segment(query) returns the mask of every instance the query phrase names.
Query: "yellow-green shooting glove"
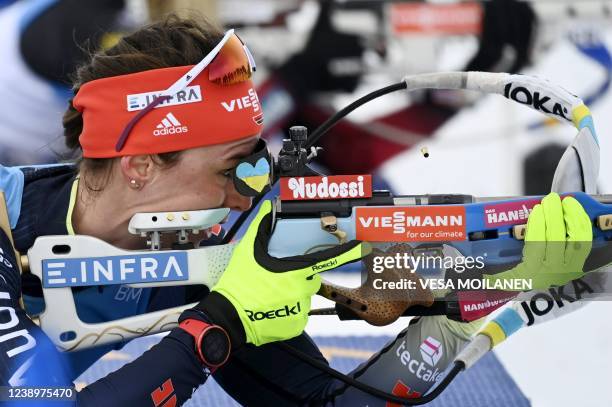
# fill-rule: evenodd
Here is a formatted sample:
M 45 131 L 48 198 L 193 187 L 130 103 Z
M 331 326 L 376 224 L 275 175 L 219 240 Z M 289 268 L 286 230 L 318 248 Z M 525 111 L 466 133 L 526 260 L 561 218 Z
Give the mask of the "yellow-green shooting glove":
M 201 310 L 215 323 L 225 328 L 229 332 L 233 349 L 244 342 L 260 345 L 275 341 L 290 339 L 301 334 L 307 322 L 312 296 L 317 293 L 321 285 L 318 273 L 336 268 L 342 265 L 359 260 L 371 251 L 369 245 L 357 241 L 353 241 L 325 250 L 310 254 L 283 258 L 273 258 L 268 253 L 268 245 L 271 235 L 271 201 L 265 201 L 242 239 L 235 248 L 229 263 L 220 279 L 211 292 L 196 308 Z
M 552 286 L 562 286 L 570 281 L 583 276 L 583 267 L 591 249 L 593 236 L 592 229 L 592 222 L 582 206 L 575 198 L 568 196 L 562 200 L 558 194 L 552 192 L 542 200 L 541 204 L 535 206 L 528 218 L 523 255 L 523 261 L 513 269 L 493 275 L 483 276 L 493 282 L 500 279 L 525 279 L 531 281 L 533 289 L 546 289 Z

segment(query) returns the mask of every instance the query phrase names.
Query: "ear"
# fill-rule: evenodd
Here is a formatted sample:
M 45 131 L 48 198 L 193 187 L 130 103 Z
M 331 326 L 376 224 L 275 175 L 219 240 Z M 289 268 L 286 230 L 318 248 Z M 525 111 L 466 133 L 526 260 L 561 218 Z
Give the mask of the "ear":
M 132 156 L 121 156 L 120 163 L 121 170 L 125 178 L 132 188 L 139 189 L 148 183 L 153 177 L 155 169 L 155 165 L 150 155 L 136 155 Z

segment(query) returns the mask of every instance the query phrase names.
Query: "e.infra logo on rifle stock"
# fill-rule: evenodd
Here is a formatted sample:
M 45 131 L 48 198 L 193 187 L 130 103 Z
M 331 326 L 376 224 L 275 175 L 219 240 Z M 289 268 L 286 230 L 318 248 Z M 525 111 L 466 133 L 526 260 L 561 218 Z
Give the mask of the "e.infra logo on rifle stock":
M 280 179 L 280 192 L 281 200 L 322 200 L 352 198 L 368 198 L 372 196 L 372 186 L 371 175 L 342 175 L 340 176 L 331 176 L 319 177 L 315 176 L 307 177 L 284 177 Z
M 393 242 L 410 241 L 415 242 L 438 241 L 458 241 L 466 239 L 466 225 L 465 208 L 461 206 L 442 206 L 420 207 L 360 207 L 355 209 L 356 229 L 356 239 L 377 242 Z

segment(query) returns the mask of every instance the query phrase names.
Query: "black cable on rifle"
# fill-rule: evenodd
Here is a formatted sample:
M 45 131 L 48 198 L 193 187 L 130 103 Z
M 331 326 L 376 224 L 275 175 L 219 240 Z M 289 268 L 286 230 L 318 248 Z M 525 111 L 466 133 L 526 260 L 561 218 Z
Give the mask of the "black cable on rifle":
M 334 114 L 310 134 L 305 147 L 307 150 L 312 146 L 328 131 L 339 121 L 357 108 L 370 101 L 390 93 L 407 88 L 406 82 L 402 81 L 374 91 L 358 99 Z
M 315 359 L 283 342 L 278 342 L 275 344 L 297 358 L 324 372 L 350 386 L 354 387 L 364 392 L 379 398 L 390 402 L 409 406 L 426 404 L 432 401 L 442 393 L 450 383 L 465 367 L 464 363 L 460 361 L 455 361 L 453 367 L 434 390 L 430 393 L 422 397 L 416 398 L 407 398 L 394 395 L 371 386 L 359 381 L 354 378 L 339 372 L 322 362 Z
M 402 81 L 374 91 L 358 99 L 334 114 L 322 124 L 309 136 L 305 148 L 308 149 L 312 146 L 329 130 L 339 121 L 357 108 L 377 98 L 399 90 L 406 89 L 407 85 Z M 222 240 L 221 244 L 227 244 L 232 240 L 248 217 L 261 201 L 264 195 L 259 195 L 253 199 L 252 205 L 248 210 L 241 213 L 238 218 L 227 232 Z M 272 186 L 277 183 L 275 181 Z

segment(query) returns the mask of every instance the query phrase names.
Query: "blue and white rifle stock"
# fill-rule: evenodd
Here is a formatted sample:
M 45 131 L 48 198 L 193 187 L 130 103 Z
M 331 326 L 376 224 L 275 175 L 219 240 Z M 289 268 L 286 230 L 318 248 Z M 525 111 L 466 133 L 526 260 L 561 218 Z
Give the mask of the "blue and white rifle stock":
M 73 236 L 47 236 L 38 238 L 28 253 L 30 271 L 42 280 L 46 309 L 39 317 L 41 327 L 61 349 L 74 350 L 168 330 L 175 326 L 179 314 L 193 304 L 103 323 L 89 324 L 80 320 L 70 287 L 125 284 L 135 288 L 203 284 L 211 288 L 217 282 L 231 256 L 234 243 L 184 250 L 165 250 L 125 251 L 91 236 L 77 235 Z M 465 209 L 467 240 L 458 241 L 426 242 L 429 250 L 433 244 L 453 248 L 463 256 L 485 256 L 487 266 L 513 265 L 520 261 L 523 244 L 516 234 L 525 225 L 496 227 L 484 226 L 485 208 L 494 205 L 511 205 L 533 204 L 533 196 L 525 199 L 474 199 L 474 203 L 454 204 Z M 282 209 L 284 203 L 278 202 L 281 210 L 277 215 L 276 225 L 268 251 L 277 258 L 304 253 L 314 246 L 339 244 L 337 238 L 322 228 L 320 217 L 315 215 L 303 218 L 285 218 Z M 574 197 L 580 201 L 596 224 L 602 226 L 594 228 L 595 239 L 593 249 L 605 248 L 608 240 L 612 238 L 612 196 L 591 196 L 584 193 L 573 193 Z M 345 232 L 349 240 L 355 238 L 355 210 L 363 206 L 356 206 L 348 210 L 348 216 L 335 216 L 336 228 Z M 419 205 L 430 205 L 427 197 L 388 197 L 396 202 L 390 204 L 399 211 Z M 149 216 L 166 217 L 168 213 L 156 213 Z M 300 240 L 295 239 L 296 235 L 303 236 Z

